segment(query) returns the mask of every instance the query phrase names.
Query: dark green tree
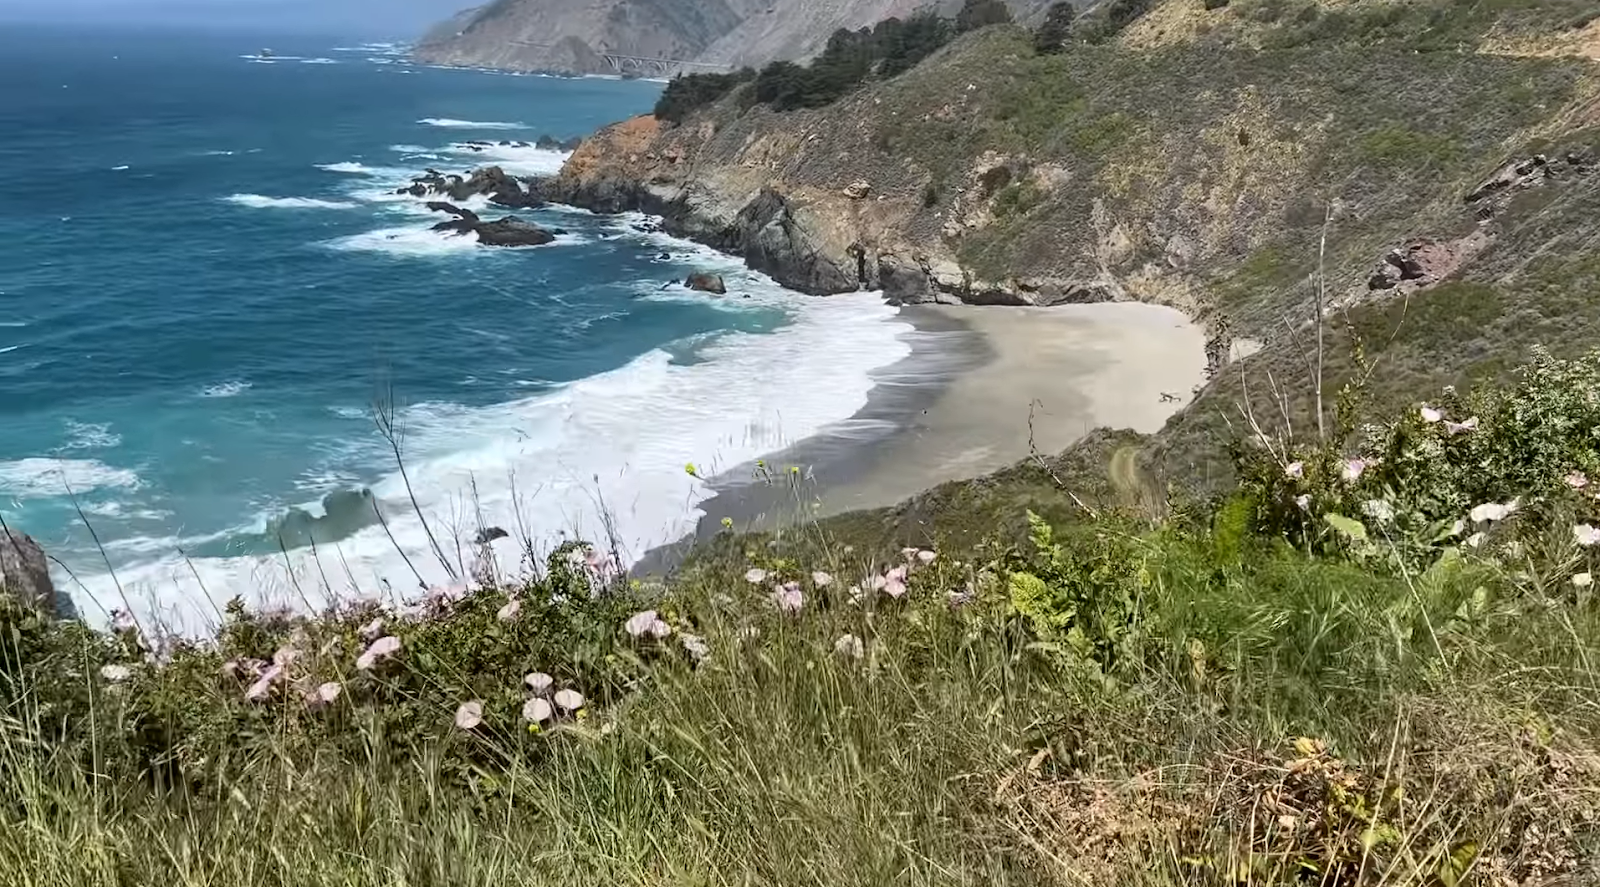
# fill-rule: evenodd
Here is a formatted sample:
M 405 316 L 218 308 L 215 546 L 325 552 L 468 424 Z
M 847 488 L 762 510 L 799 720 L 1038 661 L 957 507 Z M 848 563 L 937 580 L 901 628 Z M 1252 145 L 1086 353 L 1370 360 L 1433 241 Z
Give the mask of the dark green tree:
M 956 19 L 956 28 L 958 32 L 963 33 L 996 24 L 1009 24 L 1013 21 L 1011 13 L 1004 0 L 966 0 Z
M 1044 20 L 1034 33 L 1034 44 L 1036 51 L 1042 54 L 1051 54 L 1061 51 L 1071 36 L 1073 24 L 1076 18 L 1076 8 L 1069 2 L 1058 2 L 1050 5 Z

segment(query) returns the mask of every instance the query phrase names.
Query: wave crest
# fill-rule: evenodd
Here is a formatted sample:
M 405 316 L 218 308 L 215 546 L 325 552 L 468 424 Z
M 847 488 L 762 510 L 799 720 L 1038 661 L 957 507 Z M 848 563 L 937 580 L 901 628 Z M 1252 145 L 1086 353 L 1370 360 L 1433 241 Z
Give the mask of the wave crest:
M 226 202 L 251 208 L 266 209 L 354 209 L 358 204 L 348 202 L 299 197 L 276 198 L 257 194 L 235 194 L 225 198 Z

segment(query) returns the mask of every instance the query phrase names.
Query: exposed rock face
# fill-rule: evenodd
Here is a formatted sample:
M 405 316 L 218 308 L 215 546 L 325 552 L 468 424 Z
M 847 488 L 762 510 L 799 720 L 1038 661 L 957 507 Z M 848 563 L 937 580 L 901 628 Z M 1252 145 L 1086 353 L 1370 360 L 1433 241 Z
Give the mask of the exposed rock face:
M 476 235 L 480 243 L 490 246 L 509 247 L 539 246 L 553 242 L 558 235 L 566 232 L 560 230 L 550 231 L 514 216 L 509 216 L 493 221 L 485 222 L 475 212 L 444 202 L 430 202 L 426 205 L 431 211 L 447 213 L 456 217 L 452 220 L 433 225 L 432 231 L 463 236 L 471 234 Z
M 76 618 L 76 612 L 69 598 L 57 592 L 49 575 L 48 560 L 40 547 L 32 538 L 13 529 L 0 530 L 0 592 L 29 607 L 38 609 L 60 618 Z
M 577 74 L 638 73 L 652 75 L 662 72 L 628 59 L 663 59 L 723 66 L 760 66 L 775 60 L 807 58 L 819 53 L 835 30 L 865 28 L 890 17 L 904 18 L 928 6 L 952 16 L 962 0 L 791 0 L 779 4 L 768 0 L 592 0 L 586 4 L 547 0 L 502 0 L 462 13 L 431 30 L 418 45 L 415 56 L 429 63 Z M 1012 0 L 1011 6 L 1021 21 L 1038 17 L 1050 0 Z
M 726 287 L 723 278 L 717 275 L 700 272 L 689 275 L 685 282 L 685 286 L 690 289 L 720 295 L 726 294 Z
M 535 194 L 524 190 L 523 183 L 496 165 L 478 169 L 465 176 L 441 173 L 428 168 L 422 176 L 415 177 L 410 185 L 397 189 L 397 193 L 421 198 L 439 196 L 454 201 L 464 201 L 476 196 L 487 196 L 491 203 L 508 208 L 536 208 L 543 205 L 543 201 Z

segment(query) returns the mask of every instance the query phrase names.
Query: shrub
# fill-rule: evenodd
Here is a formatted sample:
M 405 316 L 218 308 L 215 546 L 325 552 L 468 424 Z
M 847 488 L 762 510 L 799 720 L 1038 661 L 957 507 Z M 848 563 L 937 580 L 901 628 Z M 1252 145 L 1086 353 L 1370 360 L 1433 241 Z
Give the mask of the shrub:
M 681 122 L 695 111 L 717 101 L 739 86 L 756 78 L 756 72 L 747 67 L 731 73 L 689 74 L 679 75 L 670 81 L 655 105 L 653 113 L 659 119 L 675 123 Z
M 1013 20 L 1010 10 L 1004 0 L 966 0 L 957 15 L 955 22 L 957 31 L 963 33 L 992 25 L 1011 24 Z
M 1034 32 L 1033 39 L 1035 50 L 1043 55 L 1061 51 L 1072 34 L 1072 27 L 1077 15 L 1076 7 L 1071 2 L 1056 2 L 1050 6 L 1042 23 Z

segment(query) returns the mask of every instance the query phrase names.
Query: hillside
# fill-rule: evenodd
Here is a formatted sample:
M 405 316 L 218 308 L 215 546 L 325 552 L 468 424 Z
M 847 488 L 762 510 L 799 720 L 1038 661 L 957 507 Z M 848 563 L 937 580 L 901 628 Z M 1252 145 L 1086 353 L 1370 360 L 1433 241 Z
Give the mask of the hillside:
M 1353 372 L 1350 329 L 1359 332 L 1372 396 L 1392 402 L 1427 387 L 1500 374 L 1540 343 L 1567 355 L 1594 342 L 1595 238 L 1600 232 L 1594 173 L 1600 140 L 1597 67 L 1586 53 L 1598 3 L 1315 3 L 1308 0 L 1243 0 L 1209 11 L 1197 0 L 1168 0 L 1111 35 L 1072 41 L 1060 53 L 1040 54 L 1022 28 L 994 26 L 965 36 L 906 74 L 873 82 L 822 108 L 775 111 L 743 87 L 677 125 L 642 117 L 601 132 L 578 151 L 550 188 L 553 196 L 602 209 L 638 208 L 665 215 L 668 228 L 738 253 L 790 286 L 820 293 L 879 287 L 894 300 L 1046 305 L 1073 301 L 1140 300 L 1180 307 L 1211 328 L 1214 381 L 1140 459 L 1161 474 L 1203 480 L 1223 470 L 1215 442 L 1240 398 L 1240 372 L 1223 371 L 1229 355 L 1262 351 L 1241 364 L 1250 397 L 1305 429 L 1309 420 L 1303 334 L 1315 316 L 1312 274 L 1323 267 L 1329 318 L 1326 401 Z
M 928 6 L 952 13 L 962 0 L 801 0 L 783 3 L 766 0 L 584 0 L 575 4 L 550 0 L 499 0 L 489 5 L 465 11 L 429 31 L 414 50 L 417 57 L 428 63 L 581 74 L 617 72 L 605 55 L 686 61 L 715 66 L 759 66 L 778 59 L 806 58 L 816 53 L 836 30 L 866 27 L 891 16 L 906 16 Z M 1012 5 L 1020 17 L 1035 14 L 1043 0 L 1013 0 Z M 622 70 L 656 76 L 662 72 L 632 64 Z

